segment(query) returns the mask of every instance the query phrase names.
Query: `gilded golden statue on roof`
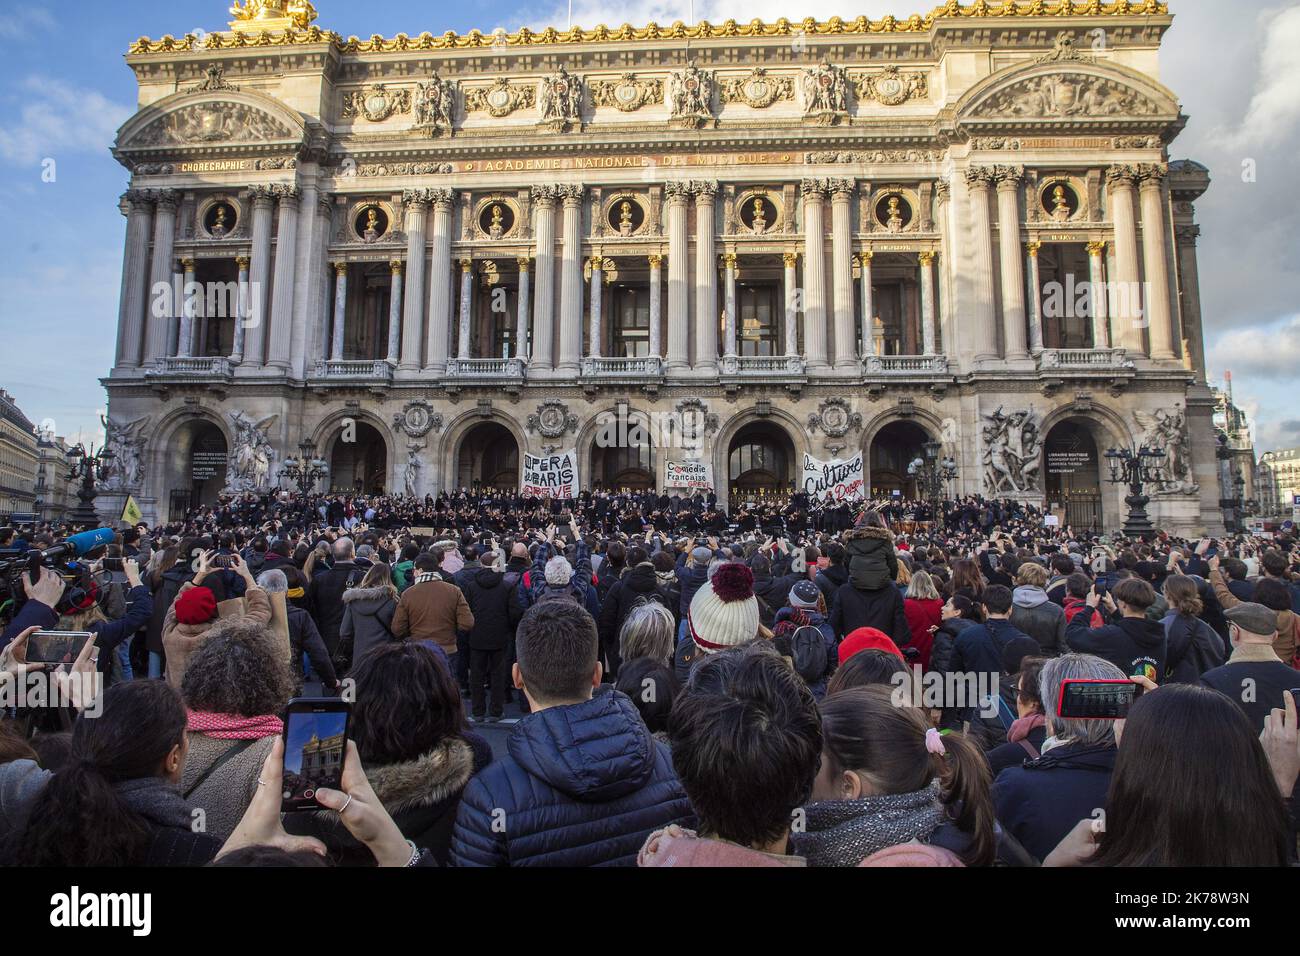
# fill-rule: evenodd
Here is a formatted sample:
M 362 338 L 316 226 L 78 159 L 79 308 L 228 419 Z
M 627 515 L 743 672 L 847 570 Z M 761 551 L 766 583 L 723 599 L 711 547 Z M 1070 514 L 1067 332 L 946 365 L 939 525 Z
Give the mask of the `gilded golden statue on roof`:
M 242 4 L 236 1 L 229 11 L 234 18 L 230 28 L 236 30 L 275 30 L 291 28 L 306 29 L 319 15 L 310 0 L 246 0 Z

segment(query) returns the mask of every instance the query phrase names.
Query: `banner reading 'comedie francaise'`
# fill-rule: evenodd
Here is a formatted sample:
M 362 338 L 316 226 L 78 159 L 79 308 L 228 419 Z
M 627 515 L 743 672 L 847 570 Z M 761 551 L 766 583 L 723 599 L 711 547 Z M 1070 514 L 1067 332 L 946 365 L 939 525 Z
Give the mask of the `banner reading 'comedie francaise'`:
M 521 495 L 538 497 L 547 496 L 558 499 L 576 498 L 578 494 L 578 470 L 576 449 L 543 457 L 524 453 L 521 474 Z
M 712 468 L 711 464 L 698 460 L 687 459 L 675 461 L 670 460 L 666 462 L 665 484 L 667 488 L 695 491 L 714 491 L 714 486 Z
M 803 461 L 801 489 L 811 497 L 824 501 L 860 500 L 864 498 L 865 481 L 863 456 L 861 452 L 847 460 L 822 461 L 804 453 Z

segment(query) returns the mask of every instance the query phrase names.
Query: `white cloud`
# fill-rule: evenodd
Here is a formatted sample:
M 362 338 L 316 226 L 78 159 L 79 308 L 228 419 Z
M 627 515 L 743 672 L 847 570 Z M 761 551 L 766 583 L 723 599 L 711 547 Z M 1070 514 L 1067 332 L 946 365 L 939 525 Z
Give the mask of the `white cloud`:
M 811 16 L 824 20 L 837 15 L 849 21 L 860 15 L 877 18 L 890 14 L 898 15 L 896 4 L 887 0 L 870 0 L 848 3 L 843 0 L 808 0 L 794 7 L 788 0 L 693 0 L 631 0 L 625 3 L 614 3 L 609 0 L 572 0 L 573 23 L 588 28 L 601 24 L 616 28 L 626 22 L 639 27 L 651 22 L 667 25 L 679 20 L 687 24 L 707 20 L 716 24 L 732 18 L 743 24 L 757 18 L 766 22 L 773 22 L 782 17 L 795 21 Z M 520 7 L 519 15 L 533 30 L 553 25 L 561 30 L 567 26 L 569 5 L 564 2 L 536 2 Z M 930 9 L 925 3 L 919 3 L 917 9 Z
M 12 10 L 0 16 L 0 39 L 20 39 L 27 38 L 37 32 L 53 30 L 58 25 L 53 15 L 45 9 L 37 7 L 27 7 L 22 9 Z
M 28 76 L 8 99 L 4 116 L 0 114 L 0 159 L 19 164 L 37 163 L 48 157 L 56 159 L 63 153 L 104 151 L 112 144 L 118 128 L 133 112 L 131 107 L 113 102 L 99 92 L 41 76 Z
M 1244 379 L 1294 381 L 1300 373 L 1300 313 L 1282 321 L 1270 325 L 1232 330 L 1219 337 L 1209 350 L 1214 371 L 1230 370 L 1238 383 Z
M 1300 6 L 1294 6 L 1273 15 L 1262 17 L 1260 25 L 1264 38 L 1255 89 L 1238 129 L 1229 137 L 1228 144 L 1247 149 L 1258 144 L 1271 145 L 1286 137 L 1300 120 L 1300 100 L 1294 93 L 1300 82 Z

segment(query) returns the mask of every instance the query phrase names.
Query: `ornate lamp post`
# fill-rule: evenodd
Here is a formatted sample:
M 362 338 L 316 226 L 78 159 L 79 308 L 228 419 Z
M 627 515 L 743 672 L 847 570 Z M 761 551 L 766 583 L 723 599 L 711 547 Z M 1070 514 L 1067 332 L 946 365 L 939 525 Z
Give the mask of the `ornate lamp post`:
M 923 444 L 923 457 L 919 457 L 909 464 L 908 472 L 916 481 L 923 498 L 929 502 L 933 521 L 937 525 L 941 520 L 941 500 L 944 495 L 944 486 L 954 481 L 957 476 L 957 465 L 954 459 L 948 456 L 941 458 L 942 446 L 940 442 L 932 440 Z
M 1124 535 L 1131 537 L 1150 538 L 1156 531 L 1145 509 L 1151 499 L 1145 492 L 1145 486 L 1156 481 L 1158 477 L 1155 462 L 1164 457 L 1162 452 L 1143 446 L 1139 448 L 1111 448 L 1104 454 L 1110 470 L 1109 484 L 1127 484 L 1130 493 L 1124 498 L 1129 510 L 1123 528 Z
M 69 521 L 75 526 L 91 529 L 100 527 L 100 521 L 93 504 L 97 495 L 96 481 L 104 478 L 108 473 L 115 455 L 106 447 L 96 454 L 92 445 L 89 455 L 80 443 L 66 453 L 71 465 L 66 481 L 80 483 L 76 493 L 80 504 L 69 515 Z
M 317 482 L 329 473 L 328 463 L 316 455 L 315 444 L 308 439 L 303 439 L 298 446 L 299 455 L 286 458 L 281 468 L 281 475 L 297 484 L 300 493 L 305 494 L 313 490 Z

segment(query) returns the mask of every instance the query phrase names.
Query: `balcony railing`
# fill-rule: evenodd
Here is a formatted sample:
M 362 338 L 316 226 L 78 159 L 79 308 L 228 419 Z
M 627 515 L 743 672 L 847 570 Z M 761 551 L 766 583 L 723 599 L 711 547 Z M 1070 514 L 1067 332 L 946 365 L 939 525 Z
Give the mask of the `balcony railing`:
M 210 378 L 214 377 L 227 378 L 231 376 L 231 364 L 229 358 L 222 356 L 209 356 L 207 357 L 169 357 L 157 359 L 153 368 L 146 373 L 152 376 Z
M 730 355 L 721 357 L 718 364 L 720 376 L 727 378 L 776 379 L 802 378 L 806 375 L 804 360 L 801 356 L 743 356 Z
M 447 363 L 446 372 L 447 378 L 474 381 L 499 381 L 503 380 L 522 381 L 525 375 L 525 361 L 520 358 L 450 358 Z
M 864 371 L 869 376 L 945 376 L 950 374 L 948 357 L 942 355 L 910 356 L 904 355 L 868 355 L 863 358 Z
M 1133 361 L 1127 358 L 1126 350 L 1122 348 L 1109 348 L 1105 349 L 1046 349 L 1039 355 L 1039 367 L 1043 370 L 1077 370 L 1100 371 L 1132 370 L 1135 366 Z
M 640 381 L 663 378 L 663 360 L 658 356 L 635 357 L 601 357 L 589 356 L 582 359 L 580 373 L 582 379 L 593 379 L 605 381 L 622 381 L 627 380 Z
M 385 360 L 319 360 L 315 367 L 315 378 L 331 381 L 370 382 L 390 383 L 393 378 L 393 367 Z

